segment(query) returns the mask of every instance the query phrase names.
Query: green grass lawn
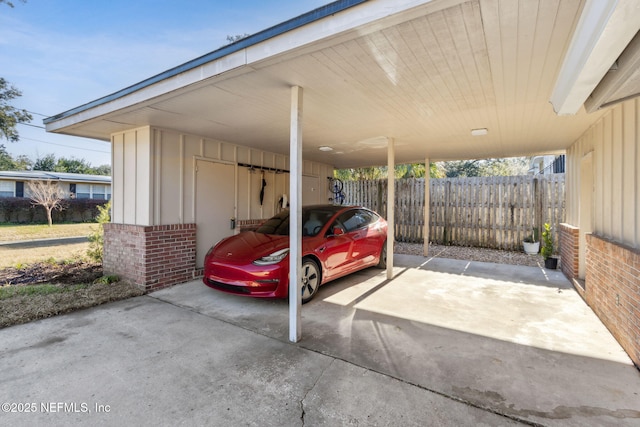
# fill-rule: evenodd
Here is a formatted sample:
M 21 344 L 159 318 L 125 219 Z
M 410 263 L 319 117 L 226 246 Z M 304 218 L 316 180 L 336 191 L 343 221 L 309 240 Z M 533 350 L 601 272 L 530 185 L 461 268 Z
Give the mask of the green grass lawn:
M 68 224 L 53 224 L 52 228 L 45 224 L 29 224 L 25 225 L 9 224 L 0 224 L 0 242 L 6 242 L 54 238 L 88 236 L 94 229 L 98 227 L 98 223 L 70 223 Z
M 26 244 L 0 245 L 0 268 L 11 267 L 16 267 L 42 261 L 64 260 L 85 258 L 90 244 L 86 242 L 56 245 L 46 244 Z M 17 225 L 13 224 L 0 224 L 0 242 L 12 242 L 71 237 L 86 237 L 100 226 L 96 223 L 72 223 L 70 224 L 54 224 L 51 228 L 46 224 Z

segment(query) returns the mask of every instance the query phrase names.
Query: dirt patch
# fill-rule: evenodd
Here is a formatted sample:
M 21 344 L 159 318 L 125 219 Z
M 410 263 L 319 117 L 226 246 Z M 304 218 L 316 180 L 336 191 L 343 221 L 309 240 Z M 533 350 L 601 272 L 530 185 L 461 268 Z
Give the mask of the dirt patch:
M 11 267 L 0 270 L 0 284 L 5 290 L 18 291 L 35 291 L 31 294 L 18 294 L 0 298 L 0 328 L 23 323 L 98 305 L 105 303 L 124 299 L 144 294 L 141 290 L 125 281 L 118 281 L 111 283 L 99 280 L 102 276 L 102 265 L 88 261 L 78 260 L 79 261 L 57 263 L 43 262 L 31 264 L 22 268 Z M 41 292 L 35 288 L 47 284 L 46 292 Z
M 509 251 L 481 248 L 437 245 L 429 244 L 429 257 L 454 259 L 515 265 L 520 265 L 534 267 L 544 267 L 544 260 L 541 255 L 528 255 L 523 252 Z M 400 254 L 423 256 L 423 243 L 414 243 L 396 242 L 394 252 Z
M 102 268 L 101 264 L 91 262 L 82 260 L 76 260 L 71 262 L 41 262 L 30 264 L 20 268 L 10 267 L 0 270 L 0 283 L 3 285 L 32 285 L 44 283 L 63 283 L 69 285 L 92 283 L 97 279 L 102 276 Z

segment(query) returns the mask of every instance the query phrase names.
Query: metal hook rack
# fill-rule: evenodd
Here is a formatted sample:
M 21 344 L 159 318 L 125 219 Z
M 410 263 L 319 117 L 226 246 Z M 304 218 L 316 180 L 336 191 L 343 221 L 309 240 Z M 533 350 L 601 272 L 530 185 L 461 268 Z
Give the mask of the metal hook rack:
M 238 166 L 249 168 L 250 172 L 255 172 L 256 170 L 265 171 L 275 172 L 276 174 L 285 173 L 290 173 L 290 171 L 289 170 L 273 168 L 243 163 L 238 163 Z

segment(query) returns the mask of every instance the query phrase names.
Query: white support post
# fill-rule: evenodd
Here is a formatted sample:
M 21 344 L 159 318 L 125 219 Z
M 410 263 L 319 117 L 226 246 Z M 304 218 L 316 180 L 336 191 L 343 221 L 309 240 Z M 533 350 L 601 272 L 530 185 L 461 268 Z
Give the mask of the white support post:
M 425 162 L 425 184 L 424 207 L 424 228 L 423 235 L 424 239 L 423 254 L 425 257 L 428 256 L 430 234 L 429 236 L 430 228 L 430 159 L 426 157 Z
M 289 340 L 295 343 L 301 339 L 301 293 L 300 289 L 302 236 L 301 230 L 302 178 L 302 134 L 303 104 L 303 88 L 294 85 L 291 89 L 290 153 L 290 247 L 289 258 L 290 262 L 289 273 Z
M 395 150 L 393 138 L 388 138 L 388 175 L 387 222 L 388 226 L 387 237 L 387 279 L 390 280 L 393 278 L 393 255 L 395 236 Z

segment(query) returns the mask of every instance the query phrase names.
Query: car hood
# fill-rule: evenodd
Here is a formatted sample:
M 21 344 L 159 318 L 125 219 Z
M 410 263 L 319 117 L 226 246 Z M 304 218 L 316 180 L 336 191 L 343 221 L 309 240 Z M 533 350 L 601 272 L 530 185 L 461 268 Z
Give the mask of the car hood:
M 285 248 L 289 246 L 289 235 L 272 235 L 247 231 L 225 239 L 218 243 L 214 248 L 212 255 L 219 259 L 224 259 L 227 261 L 233 261 L 242 262 L 251 261 Z

